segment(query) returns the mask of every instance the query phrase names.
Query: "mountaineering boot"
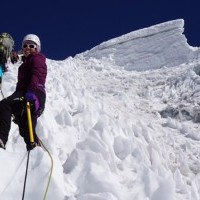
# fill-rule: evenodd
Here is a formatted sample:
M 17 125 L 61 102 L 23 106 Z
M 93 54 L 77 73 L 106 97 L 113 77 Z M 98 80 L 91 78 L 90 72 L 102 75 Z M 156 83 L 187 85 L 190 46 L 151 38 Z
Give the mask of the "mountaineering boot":
M 6 149 L 5 148 L 5 146 L 2 140 L 0 138 L 0 148 Z

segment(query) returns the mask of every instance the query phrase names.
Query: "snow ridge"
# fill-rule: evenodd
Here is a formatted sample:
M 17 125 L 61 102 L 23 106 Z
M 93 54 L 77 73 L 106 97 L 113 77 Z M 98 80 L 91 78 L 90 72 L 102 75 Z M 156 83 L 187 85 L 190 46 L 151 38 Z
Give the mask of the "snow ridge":
M 84 57 L 93 57 L 99 59 L 106 59 L 120 67 L 122 67 L 126 70 L 135 70 L 140 71 L 154 69 L 158 69 L 164 67 L 171 67 L 185 63 L 189 62 L 195 59 L 198 59 L 199 49 L 190 47 L 187 43 L 187 40 L 183 34 L 184 28 L 184 19 L 178 19 L 153 26 L 139 30 L 123 35 L 120 37 L 112 39 L 101 44 L 88 51 L 84 52 Z

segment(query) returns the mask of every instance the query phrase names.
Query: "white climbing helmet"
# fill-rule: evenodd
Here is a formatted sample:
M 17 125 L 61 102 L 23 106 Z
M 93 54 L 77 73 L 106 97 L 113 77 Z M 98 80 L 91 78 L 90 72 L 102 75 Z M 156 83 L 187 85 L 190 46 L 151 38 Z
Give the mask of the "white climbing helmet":
M 37 49 L 39 53 L 41 50 L 41 44 L 40 40 L 38 36 L 34 34 L 29 34 L 25 36 L 22 43 L 22 48 L 25 42 L 26 41 L 30 41 L 34 42 L 37 46 Z

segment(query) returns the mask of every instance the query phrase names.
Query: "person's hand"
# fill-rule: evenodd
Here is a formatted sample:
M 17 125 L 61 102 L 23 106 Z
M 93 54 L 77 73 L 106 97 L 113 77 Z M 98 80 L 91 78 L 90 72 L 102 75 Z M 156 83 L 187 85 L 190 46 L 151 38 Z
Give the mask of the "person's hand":
M 28 91 L 25 95 L 25 99 L 29 102 L 34 105 L 34 109 L 36 113 L 37 112 L 39 108 L 40 104 L 39 105 L 39 101 L 37 97 L 34 92 L 30 91 Z
M 11 52 L 10 58 L 12 63 L 14 64 L 15 63 L 19 60 L 19 56 L 18 56 L 17 52 L 13 51 L 14 52 Z

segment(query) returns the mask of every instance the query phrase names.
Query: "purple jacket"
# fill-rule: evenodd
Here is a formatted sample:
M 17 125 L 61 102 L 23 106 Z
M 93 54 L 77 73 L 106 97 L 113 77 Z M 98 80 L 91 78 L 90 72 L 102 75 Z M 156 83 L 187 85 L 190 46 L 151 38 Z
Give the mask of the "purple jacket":
M 36 53 L 38 54 L 31 54 L 27 57 L 24 60 L 24 61 L 20 66 L 18 70 L 18 80 L 16 88 L 16 91 L 20 91 L 18 90 L 24 91 L 25 94 L 28 90 L 38 93 L 36 92 L 39 90 L 45 93 L 45 85 L 47 73 L 46 57 L 42 54 L 40 53 Z

